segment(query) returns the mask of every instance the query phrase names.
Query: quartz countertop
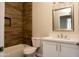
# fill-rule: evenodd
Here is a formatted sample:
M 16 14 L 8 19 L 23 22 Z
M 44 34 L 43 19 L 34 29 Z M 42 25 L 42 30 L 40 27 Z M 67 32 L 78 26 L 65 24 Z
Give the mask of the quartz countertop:
M 79 39 L 74 38 L 76 39 L 71 39 L 59 38 L 47 37 L 42 37 L 41 39 L 44 41 L 50 41 L 57 42 L 66 43 L 79 45 Z

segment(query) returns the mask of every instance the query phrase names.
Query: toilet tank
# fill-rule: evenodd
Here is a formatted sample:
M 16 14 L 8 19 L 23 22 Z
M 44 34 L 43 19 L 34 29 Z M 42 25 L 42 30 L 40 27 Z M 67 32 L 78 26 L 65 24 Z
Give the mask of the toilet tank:
M 36 37 L 32 37 L 32 43 L 34 47 L 40 47 L 41 45 L 41 38 Z

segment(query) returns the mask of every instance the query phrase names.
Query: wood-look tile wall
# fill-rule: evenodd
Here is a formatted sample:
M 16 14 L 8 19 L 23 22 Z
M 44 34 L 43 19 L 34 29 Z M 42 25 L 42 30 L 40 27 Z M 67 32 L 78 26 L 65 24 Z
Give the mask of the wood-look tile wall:
M 24 3 L 23 8 L 24 8 L 23 17 L 24 15 L 23 20 L 23 25 L 24 37 L 24 43 L 27 43 L 28 45 L 32 45 L 32 39 L 31 41 L 32 33 L 32 3 L 30 2 L 28 3 Z
M 7 28 L 5 25 L 5 45 L 4 43 L 5 47 L 7 47 L 11 46 L 22 43 L 32 45 L 32 41 L 31 43 L 32 39 L 31 41 L 32 31 L 32 3 L 28 3 L 30 2 L 26 3 L 14 2 L 10 3 L 12 2 L 6 2 L 5 5 L 5 17 L 7 17 L 11 18 L 11 26 L 7 26 Z
M 16 3 L 11 2 L 13 3 L 9 2 L 6 2 L 5 5 L 5 17 L 7 17 L 11 18 L 11 26 L 5 26 L 5 45 L 4 43 L 5 47 L 7 47 L 12 46 L 18 44 L 23 43 L 23 27 L 22 29 L 23 25 L 23 15 L 22 17 L 23 13 L 22 14 L 23 10 L 23 4 L 22 3 L 14 2 Z

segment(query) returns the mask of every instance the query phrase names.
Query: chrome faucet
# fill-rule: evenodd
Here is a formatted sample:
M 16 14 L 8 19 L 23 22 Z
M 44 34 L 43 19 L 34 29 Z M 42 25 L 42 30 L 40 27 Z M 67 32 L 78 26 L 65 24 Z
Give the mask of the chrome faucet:
M 61 34 L 61 38 L 63 38 L 63 34 L 61 32 L 60 36 Z
M 58 38 L 62 38 L 61 39 L 63 38 L 66 39 L 69 37 L 66 35 L 64 36 L 61 32 L 60 35 L 58 33 Z
M 58 38 L 63 38 L 63 34 L 61 32 L 60 36 L 58 33 Z
M 60 35 L 58 33 L 58 38 L 60 38 Z

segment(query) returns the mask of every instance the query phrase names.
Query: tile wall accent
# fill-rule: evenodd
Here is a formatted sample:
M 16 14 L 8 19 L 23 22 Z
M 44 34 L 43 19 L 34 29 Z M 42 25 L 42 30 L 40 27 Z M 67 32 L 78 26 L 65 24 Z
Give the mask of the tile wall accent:
M 22 43 L 23 37 L 23 31 L 22 26 L 23 22 L 22 18 L 23 20 L 22 14 L 23 16 L 22 10 L 23 12 L 23 4 L 22 3 L 18 3 L 18 2 L 15 3 L 11 2 L 13 3 L 9 2 L 11 3 L 8 2 L 6 3 L 5 4 L 5 17 L 11 18 L 11 26 L 5 26 L 5 47 L 7 47 L 12 46 L 17 44 Z
M 23 26 L 24 36 L 24 40 L 25 38 L 24 43 L 26 43 L 29 45 L 32 45 L 32 39 L 31 41 L 32 33 L 32 3 L 30 2 L 28 3 L 24 3 L 23 7 L 24 9 L 23 13 L 24 19 L 23 20 L 23 24 L 24 28 Z M 26 7 L 27 7 L 27 8 L 26 9 Z
M 27 44 L 32 45 L 32 41 L 31 43 L 32 39 L 31 41 L 32 31 L 32 3 L 30 2 L 27 3 L 23 2 L 25 3 L 15 2 L 6 2 L 5 5 L 5 17 L 11 18 L 11 26 L 5 26 L 5 47 L 7 47 L 22 43 L 23 43 Z

